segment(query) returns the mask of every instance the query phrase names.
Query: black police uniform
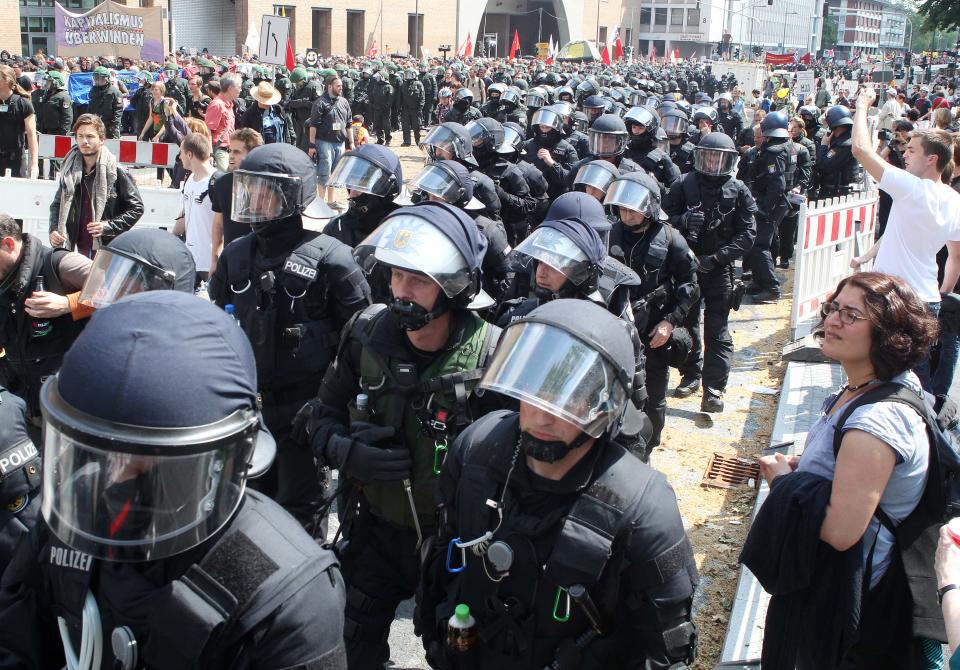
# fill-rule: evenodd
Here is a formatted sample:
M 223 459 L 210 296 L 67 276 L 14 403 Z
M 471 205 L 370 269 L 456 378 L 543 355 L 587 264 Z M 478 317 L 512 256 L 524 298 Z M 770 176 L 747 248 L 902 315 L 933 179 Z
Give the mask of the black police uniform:
M 28 234 L 23 234 L 20 260 L 3 283 L 6 287 L 0 294 L 0 346 L 6 351 L 2 361 L 6 386 L 26 401 L 29 418 L 39 426 L 39 391 L 44 380 L 60 368 L 64 355 L 83 328 L 84 321 L 75 321 L 70 314 L 44 320 L 50 327 L 42 332 L 32 328 L 33 319 L 25 312 L 24 301 L 32 295 L 37 276 L 44 276 L 46 291 L 63 295 L 82 289 L 82 282 L 68 284 L 61 278 L 60 265 L 66 255 L 78 255 L 63 249 L 52 249 L 42 244 L 40 240 Z
M 726 389 L 734 353 L 733 340 L 728 328 L 734 285 L 734 262 L 752 248 L 756 234 L 755 214 L 757 206 L 748 188 L 739 180 L 729 177 L 709 177 L 693 171 L 674 184 L 662 205 L 673 226 L 683 231 L 682 216 L 692 208 L 698 207 L 704 215 L 702 229 L 692 234 L 689 228 L 683 232 L 691 250 L 703 261 L 697 275 L 700 294 L 691 307 L 683 324 L 689 330 L 692 340 L 692 352 L 679 368 L 684 380 L 703 378 L 704 386 L 722 392 Z M 700 306 L 704 307 L 704 327 L 701 341 Z
M 223 244 L 224 248 L 233 241 L 251 232 L 249 224 L 239 223 L 232 219 L 232 200 L 233 176 L 231 172 L 223 172 L 217 171 L 211 177 L 209 184 L 209 193 L 212 211 L 222 215 L 222 222 Z
M 581 167 L 595 160 L 607 160 L 616 167 L 621 175 L 627 174 L 644 170 L 633 160 L 624 154 L 622 154 L 611 159 L 607 157 L 600 157 L 589 155 L 580 159 L 572 165 L 566 175 L 568 190 L 573 190 L 574 186 L 574 181 Z
M 120 135 L 120 128 L 123 106 L 122 101 L 123 97 L 118 89 L 108 83 L 102 86 L 93 86 L 90 90 L 87 112 L 100 116 L 106 128 L 106 139 L 118 139 Z
M 531 195 L 527 181 L 518 167 L 499 154 L 491 153 L 484 155 L 475 155 L 480 165 L 478 170 L 487 176 L 492 182 L 501 206 L 499 214 L 506 230 L 511 245 L 517 245 L 528 233 L 527 227 L 529 218 L 536 208 L 537 200 Z
M 557 130 L 557 137 L 546 137 L 535 130 L 533 137 L 525 142 L 522 157 L 523 161 L 536 167 L 543 175 L 547 182 L 549 198 L 552 200 L 568 190 L 568 178 L 571 168 L 579 159 L 577 152 L 567 140 L 560 138 Z M 555 162 L 554 166 L 548 166 L 538 157 L 537 152 L 542 148 L 547 149 Z
M 520 430 L 516 413 L 496 410 L 474 423 L 459 437 L 442 471 L 438 487 L 441 527 L 424 580 L 417 622 L 431 661 L 442 658 L 443 626 L 457 603 L 469 604 L 481 639 L 472 667 L 506 670 L 549 667 L 562 669 L 683 668 L 692 663 L 696 632 L 689 615 L 698 576 L 672 490 L 664 477 L 603 436 L 561 481 L 545 480 L 529 469 L 519 447 Z M 496 529 L 491 541 L 507 546 L 513 558 L 507 574 L 500 573 L 484 558 L 467 551 L 467 569 L 454 575 L 447 568 L 447 549 L 453 538 L 473 539 Z M 597 613 L 597 634 L 583 610 L 564 596 L 583 586 Z M 502 502 L 495 511 L 487 500 Z M 461 561 L 454 548 L 452 563 Z M 592 519 L 587 525 L 577 519 Z
M 296 134 L 298 148 L 306 152 L 309 147 L 309 136 L 307 124 L 310 118 L 314 101 L 323 93 L 319 83 L 313 79 L 305 82 L 299 89 L 294 84 L 294 89 L 287 104 L 286 109 L 291 115 L 293 122 L 293 128 Z
M 399 207 L 391 199 L 374 196 L 369 193 L 364 195 L 349 199 L 347 211 L 331 219 L 323 230 L 324 234 L 338 240 L 349 247 L 354 247 L 374 231 L 386 216 Z
M 675 329 L 682 326 L 699 295 L 696 273 L 696 260 L 681 234 L 670 226 L 660 221 L 652 221 L 643 233 L 637 234 L 618 220 L 610 232 L 610 255 L 625 263 L 641 277 L 642 284 L 633 294 L 635 301 L 633 310 L 638 330 L 645 344 L 649 343 L 649 331 L 663 320 L 670 322 Z M 646 379 L 648 398 L 645 411 L 653 426 L 653 433 L 648 445 L 650 449 L 659 446 L 666 413 L 666 392 L 668 383 L 672 344 L 669 342 L 658 348 L 646 347 Z
M 853 143 L 851 133 L 847 132 L 840 136 L 832 138 L 828 146 L 817 144 L 818 154 L 816 158 L 816 169 L 818 190 L 816 198 L 821 199 L 840 197 L 851 193 L 853 185 L 861 181 L 863 174 L 862 167 L 853 155 L 852 150 Z
M 799 212 L 800 206 L 790 202 L 787 212 L 780 224 L 777 236 L 771 249 L 774 258 L 779 256 L 780 266 L 786 268 L 793 257 L 796 241 L 796 236 L 799 223 Z M 815 166 L 816 146 L 802 133 L 799 139 L 793 140 L 797 150 L 797 166 L 794 187 L 799 189 L 799 193 L 803 195 L 812 190 Z
M 670 144 L 669 156 L 682 175 L 691 172 L 694 168 L 694 157 L 693 153 L 694 149 L 694 145 L 686 140 L 678 144 Z
M 797 163 L 797 148 L 789 139 L 769 137 L 758 150 L 756 160 L 753 164 L 751 189 L 758 205 L 757 220 L 757 238 L 744 263 L 752 270 L 755 286 L 779 298 L 780 286 L 775 274 L 771 250 L 772 242 L 780 223 L 787 211 L 788 204 L 786 193 L 793 188 Z
M 649 140 L 645 143 L 639 142 L 632 136 L 627 148 L 627 156 L 657 180 L 661 185 L 663 190 L 669 189 L 672 185 L 681 175 L 679 168 L 673 162 L 669 155 L 656 146 Z
M 409 450 L 413 461 L 411 482 L 418 518 L 424 537 L 435 532 L 434 499 L 434 460 L 442 461 L 443 451 L 458 433 L 483 413 L 472 390 L 498 338 L 499 330 L 468 311 L 455 310 L 452 335 L 440 351 L 428 354 L 414 349 L 395 315 L 382 305 L 373 305 L 358 316 L 347 329 L 335 363 L 327 371 L 313 406 L 308 434 L 313 445 L 327 445 L 332 436 L 348 434 L 350 425 L 359 418 L 354 397 L 359 391 L 369 395 L 374 424 L 397 427 L 398 433 L 392 441 Z M 351 668 L 380 668 L 389 656 L 387 637 L 398 603 L 413 596 L 419 582 L 418 537 L 401 481 L 353 485 L 348 509 L 358 509 L 356 517 L 343 519 L 345 545 L 339 551 L 348 588 L 345 634 Z M 319 461 L 335 467 L 322 452 L 316 453 Z
M 25 119 L 35 114 L 34 107 L 30 99 L 13 92 L 6 101 L 0 102 L 0 175 L 6 175 L 6 170 L 10 170 L 12 177 L 29 177 L 22 172 L 22 163 L 26 146 L 26 134 Z
M 229 244 L 223 251 L 209 285 L 209 296 L 220 307 L 233 303 L 236 316 L 252 343 L 257 363 L 259 388 L 265 420 L 280 447 L 276 465 L 258 484 L 304 524 L 312 522 L 321 493 L 310 451 L 288 440 L 291 421 L 304 403 L 315 395 L 319 380 L 336 353 L 340 330 L 355 312 L 369 304 L 370 289 L 348 246 L 322 233 L 304 230 L 299 213 L 291 217 L 274 222 Z M 242 162 L 243 169 L 267 171 L 279 169 L 293 148 L 287 145 L 275 144 L 257 148 Z M 314 189 L 313 172 L 309 171 L 303 181 L 305 189 Z M 307 158 L 301 154 L 304 169 L 311 170 Z
M 186 79 L 178 76 L 166 79 L 164 83 L 167 97 L 173 98 L 176 102 L 181 115 L 186 116 L 188 111 L 187 100 L 190 95 Z
M 62 668 L 64 661 L 54 613 L 64 618 L 77 650 L 85 594 L 89 588 L 98 601 L 105 639 L 102 670 L 116 667 L 108 638 L 116 628 L 126 626 L 136 639 L 140 662 L 135 668 L 288 668 L 302 670 L 330 670 L 346 668 L 342 639 L 343 584 L 332 552 L 320 548 L 276 503 L 249 488 L 240 509 L 221 534 L 183 555 L 144 564 L 102 562 L 57 540 L 42 521 L 17 549 L 0 596 L 0 621 L 6 624 L 0 635 L 0 667 Z
M 542 222 L 551 203 L 550 185 L 543 172 L 535 166 L 525 160 L 514 160 L 514 165 L 519 169 L 527 183 L 531 196 L 536 203 L 527 218 L 527 230 L 531 230 Z
M 482 118 L 482 115 L 479 109 L 471 105 L 467 106 L 464 110 L 462 103 L 459 108 L 454 103 L 446 113 L 444 118 L 444 122 L 456 122 L 465 125 L 470 121 Z
M 741 117 L 731 111 L 718 111 L 718 118 L 715 126 L 734 140 L 738 138 L 743 129 L 743 123 Z
M 35 527 L 40 515 L 41 465 L 40 454 L 30 435 L 31 429 L 24 400 L 0 386 L 0 570 L 4 570 L 11 560 L 20 538 Z

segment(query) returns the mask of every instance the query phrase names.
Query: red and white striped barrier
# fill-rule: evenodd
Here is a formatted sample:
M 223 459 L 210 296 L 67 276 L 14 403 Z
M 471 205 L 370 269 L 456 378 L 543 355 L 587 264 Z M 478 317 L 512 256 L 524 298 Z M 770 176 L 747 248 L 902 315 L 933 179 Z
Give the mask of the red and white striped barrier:
M 819 317 L 819 310 L 841 279 L 853 273 L 850 263 L 855 256 L 864 254 L 873 245 L 878 206 L 878 196 L 876 191 L 806 204 L 801 207 L 800 215 L 801 227 L 798 233 L 791 322 L 792 335 L 794 340 L 806 334 Z
M 107 139 L 105 145 L 121 164 L 149 167 L 168 168 L 173 168 L 180 148 L 173 144 L 147 142 L 132 140 L 125 140 Z M 40 134 L 38 148 L 38 157 L 42 159 L 63 159 L 75 143 L 75 138 L 70 136 L 46 135 Z

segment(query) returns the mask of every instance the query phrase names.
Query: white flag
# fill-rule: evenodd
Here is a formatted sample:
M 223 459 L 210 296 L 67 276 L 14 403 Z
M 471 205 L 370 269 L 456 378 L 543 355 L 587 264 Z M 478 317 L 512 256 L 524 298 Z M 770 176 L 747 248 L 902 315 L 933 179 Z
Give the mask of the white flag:
M 260 38 L 259 34 L 252 21 L 248 25 L 248 32 L 243 45 L 252 52 L 256 53 L 259 48 Z

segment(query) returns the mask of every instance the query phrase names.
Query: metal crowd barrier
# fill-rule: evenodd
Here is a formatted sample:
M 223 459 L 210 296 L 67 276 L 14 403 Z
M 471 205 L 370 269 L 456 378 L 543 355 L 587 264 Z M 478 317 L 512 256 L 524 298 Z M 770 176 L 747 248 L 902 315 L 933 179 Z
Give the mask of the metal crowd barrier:
M 23 231 L 48 244 L 50 211 L 50 207 L 58 186 L 58 180 L 37 180 L 0 177 L 0 212 L 7 214 L 23 222 Z M 182 196 L 179 190 L 166 188 L 150 188 L 140 187 L 139 191 L 144 203 L 144 215 L 135 225 L 171 229 L 182 208 Z
M 799 230 L 795 254 L 796 261 L 790 326 L 792 339 L 797 340 L 806 335 L 818 319 L 820 306 L 829 296 L 840 280 L 854 272 L 850 265 L 853 258 L 864 253 L 873 245 L 878 207 L 878 193 L 873 191 L 801 205 L 799 218 L 802 223 Z M 869 265 L 861 267 L 861 271 L 869 269 Z

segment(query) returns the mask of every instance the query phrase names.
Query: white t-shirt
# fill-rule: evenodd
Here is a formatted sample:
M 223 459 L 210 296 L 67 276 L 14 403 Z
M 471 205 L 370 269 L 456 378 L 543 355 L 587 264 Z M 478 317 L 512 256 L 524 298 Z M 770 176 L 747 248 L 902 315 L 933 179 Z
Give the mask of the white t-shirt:
M 181 191 L 184 211 L 186 235 L 186 245 L 192 254 L 198 272 L 209 272 L 210 268 L 212 251 L 212 226 L 214 215 L 209 194 L 209 186 L 210 176 L 200 179 L 196 179 L 194 174 L 184 181 Z
M 879 187 L 891 195 L 892 203 L 887 225 L 874 264 L 874 270 L 901 277 L 910 285 L 924 302 L 940 302 L 936 254 L 949 241 L 960 240 L 960 195 L 948 185 L 917 177 L 902 169 L 886 164 Z

